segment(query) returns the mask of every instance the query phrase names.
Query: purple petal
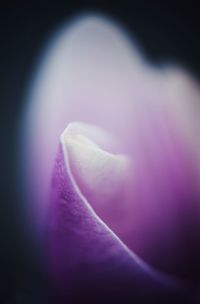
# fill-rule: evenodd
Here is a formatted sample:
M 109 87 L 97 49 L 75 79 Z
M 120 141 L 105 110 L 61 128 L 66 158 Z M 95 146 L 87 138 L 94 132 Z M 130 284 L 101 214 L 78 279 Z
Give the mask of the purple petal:
M 48 195 L 51 173 L 55 157 L 59 136 L 68 123 L 79 120 L 98 125 L 104 128 L 119 139 L 119 145 L 110 152 L 125 154 L 132 159 L 133 168 L 127 195 L 121 198 L 126 211 L 121 219 L 125 221 L 117 226 L 113 224 L 113 216 L 108 218 L 97 209 L 98 213 L 126 245 L 146 261 L 161 269 L 185 275 L 199 273 L 198 261 L 199 253 L 199 140 L 195 140 L 199 135 L 198 111 L 199 95 L 190 83 L 190 78 L 184 79 L 183 72 L 173 74 L 173 70 L 155 70 L 143 61 L 125 34 L 111 22 L 96 16 L 78 20 L 68 28 L 64 29 L 54 41 L 43 63 L 31 97 L 31 102 L 28 108 L 27 119 L 25 127 L 27 133 L 26 144 L 25 166 L 28 189 L 27 194 L 32 204 L 38 212 L 39 223 L 43 225 L 49 204 Z M 95 210 L 95 199 L 97 195 L 90 199 Z
M 101 302 L 111 296 L 113 302 L 118 300 L 129 301 L 137 300 L 141 302 L 160 301 L 160 300 L 173 301 L 183 300 L 178 283 L 169 278 L 163 276 L 156 272 L 148 266 L 129 250 L 98 216 L 91 207 L 79 188 L 71 170 L 70 161 L 77 161 L 77 159 L 69 158 L 71 148 L 66 143 L 65 135 L 63 135 L 57 156 L 53 173 L 52 188 L 50 195 L 51 204 L 50 208 L 48 234 L 48 244 L 49 270 L 52 287 L 51 292 L 52 301 L 77 301 L 77 304 L 81 300 L 97 301 Z

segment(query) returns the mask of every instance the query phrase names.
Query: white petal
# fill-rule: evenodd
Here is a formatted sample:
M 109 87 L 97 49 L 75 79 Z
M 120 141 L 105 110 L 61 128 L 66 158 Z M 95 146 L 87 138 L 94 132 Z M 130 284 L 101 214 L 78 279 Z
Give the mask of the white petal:
M 132 102 L 141 91 L 142 60 L 126 35 L 117 25 L 103 17 L 95 16 L 81 17 L 64 27 L 58 32 L 56 37 L 52 40 L 41 64 L 39 72 L 32 87 L 30 98 L 26 113 L 26 120 L 23 127 L 25 134 L 25 164 L 25 181 L 28 185 L 30 200 L 45 204 L 48 194 L 51 174 L 60 135 L 66 126 L 72 121 L 83 121 L 101 126 L 113 134 L 125 139 L 127 135 L 127 129 L 131 129 L 133 117 Z M 124 146 L 122 143 L 120 153 L 124 153 Z
M 61 142 L 64 150 L 68 157 L 71 170 L 75 180 L 83 194 L 90 198 L 92 197 L 95 199 L 91 203 L 100 202 L 103 204 L 109 203 L 115 198 L 119 196 L 123 189 L 128 177 L 128 173 L 130 166 L 130 161 L 128 157 L 124 155 L 113 154 L 104 150 L 93 141 L 96 137 L 96 142 L 109 141 L 110 135 L 109 135 L 101 129 L 91 125 L 76 123 L 71 123 L 61 136 Z M 87 135 L 93 135 L 93 138 L 85 136 Z

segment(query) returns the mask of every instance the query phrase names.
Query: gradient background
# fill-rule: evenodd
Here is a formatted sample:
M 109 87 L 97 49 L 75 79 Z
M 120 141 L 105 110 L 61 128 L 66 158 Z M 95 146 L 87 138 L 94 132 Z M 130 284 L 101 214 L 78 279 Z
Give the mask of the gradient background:
M 29 86 L 44 46 L 57 26 L 80 13 L 95 12 L 100 12 L 112 17 L 128 30 L 138 41 L 148 58 L 155 63 L 160 63 L 168 61 L 178 63 L 194 73 L 199 80 L 200 76 L 200 23 L 199 10 L 189 1 L 181 4 L 176 1 L 159 1 L 163 3 L 148 0 L 128 1 L 93 1 L 89 2 L 83 1 L 22 1 L 5 1 L 0 4 L 0 68 L 1 73 L 0 90 L 1 97 L 0 102 L 1 110 L 0 114 L 1 134 L 0 138 L 1 166 L 0 183 L 1 187 L 0 208 L 0 271 L 3 279 L 0 288 L 0 303 L 44 303 L 45 285 L 45 279 L 34 258 L 34 248 L 27 249 L 26 233 L 24 233 L 24 224 L 19 212 L 20 200 L 18 183 L 19 163 L 17 159 L 17 148 L 19 144 L 19 123 Z

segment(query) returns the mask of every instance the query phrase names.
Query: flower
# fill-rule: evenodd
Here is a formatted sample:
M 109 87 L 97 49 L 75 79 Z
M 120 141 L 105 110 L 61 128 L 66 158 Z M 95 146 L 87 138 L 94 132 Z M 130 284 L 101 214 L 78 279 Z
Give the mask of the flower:
M 48 242 L 46 253 L 55 303 L 64 299 L 80 301 L 82 296 L 94 303 L 99 299 L 101 304 L 109 295 L 115 301 L 121 299 L 127 303 L 128 299 L 135 300 L 170 302 L 186 296 L 183 283 L 168 274 L 189 279 L 199 275 L 198 261 L 199 247 L 199 145 L 198 141 L 199 121 L 199 88 L 195 81 L 182 70 L 170 67 L 156 68 L 147 63 L 127 36 L 115 23 L 98 16 L 86 16 L 76 20 L 58 33 L 43 60 L 31 94 L 31 101 L 28 106 L 25 125 L 26 132 L 25 171 L 27 189 L 27 198 L 31 203 L 38 222 L 39 232 L 42 236 L 48 235 Z

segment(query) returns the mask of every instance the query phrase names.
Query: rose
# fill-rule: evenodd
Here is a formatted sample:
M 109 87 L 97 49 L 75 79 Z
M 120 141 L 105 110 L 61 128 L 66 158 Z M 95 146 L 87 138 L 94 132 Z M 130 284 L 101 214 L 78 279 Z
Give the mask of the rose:
M 48 236 L 48 247 L 47 254 L 52 287 L 56 303 L 64 299 L 71 301 L 84 297 L 96 303 L 98 298 L 101 304 L 109 294 L 114 299 L 132 300 L 173 301 L 186 294 L 179 287 L 180 282 L 160 273 L 154 269 L 188 278 L 194 276 L 191 260 L 193 261 L 198 275 L 198 258 L 199 210 L 199 200 L 198 185 L 199 181 L 198 158 L 198 114 L 199 88 L 183 71 L 171 68 L 155 69 L 145 62 L 122 31 L 115 25 L 102 18 L 94 16 L 79 20 L 57 35 L 49 49 L 34 86 L 26 115 L 26 149 L 25 153 L 27 196 L 37 214 L 39 233 Z

